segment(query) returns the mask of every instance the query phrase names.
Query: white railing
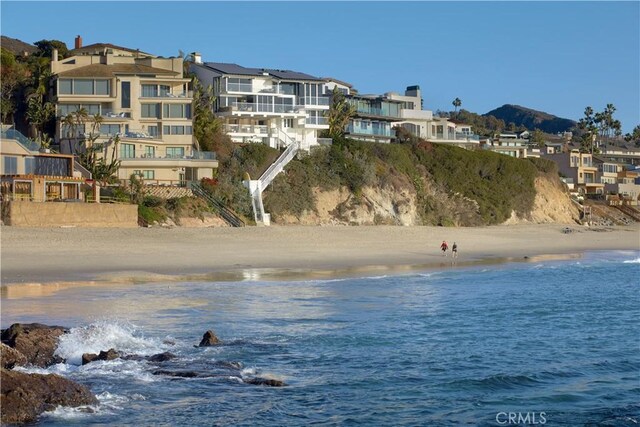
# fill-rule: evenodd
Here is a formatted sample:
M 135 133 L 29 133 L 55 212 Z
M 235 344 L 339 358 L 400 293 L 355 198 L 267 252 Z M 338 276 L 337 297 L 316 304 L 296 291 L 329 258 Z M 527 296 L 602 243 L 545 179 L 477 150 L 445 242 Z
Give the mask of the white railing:
M 232 102 L 230 107 L 232 111 L 247 112 L 270 113 L 298 113 L 305 108 L 304 107 L 292 105 L 273 104 L 265 103 L 256 103 L 236 102 Z
M 225 127 L 225 131 L 229 133 L 243 133 L 259 135 L 268 135 L 269 131 L 268 126 L 264 125 L 253 125 L 231 124 L 226 124 Z
M 299 97 L 298 100 L 298 104 L 303 105 L 325 106 L 329 106 L 330 104 L 330 98 L 325 96 L 309 96 L 305 97 Z
M 263 174 L 259 179 L 262 189 L 266 188 L 284 168 L 294 157 L 301 145 L 296 141 L 292 140 L 288 135 L 280 130 L 280 134 L 285 138 L 280 137 L 288 147 L 284 151 L 280 156 Z

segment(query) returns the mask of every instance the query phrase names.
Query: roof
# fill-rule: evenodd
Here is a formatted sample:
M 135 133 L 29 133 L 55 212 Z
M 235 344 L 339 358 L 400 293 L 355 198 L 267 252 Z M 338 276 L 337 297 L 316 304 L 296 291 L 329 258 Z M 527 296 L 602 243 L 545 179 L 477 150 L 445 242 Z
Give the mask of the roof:
M 118 74 L 135 75 L 159 75 L 157 74 L 175 76 L 181 74 L 180 73 L 165 69 L 157 68 L 139 64 L 114 64 L 110 65 L 102 64 L 93 64 L 59 73 L 58 76 L 63 77 L 104 77 L 111 78 Z
M 257 76 L 262 76 L 266 74 L 281 80 L 309 80 L 319 81 L 323 80 L 305 73 L 288 70 L 266 69 L 244 67 L 233 63 L 223 63 L 207 62 L 202 65 L 219 72 L 223 74 Z
M 138 53 L 147 56 L 155 57 L 156 56 L 149 53 L 143 52 L 137 49 L 133 49 L 125 47 L 114 45 L 110 43 L 95 43 L 93 44 L 84 46 L 80 48 L 76 49 L 70 50 L 70 55 L 76 55 L 88 52 L 107 49 L 112 49 L 121 50 L 133 53 Z
M 346 86 L 350 88 L 353 88 L 353 85 L 350 84 L 341 80 L 330 77 L 323 77 L 322 80 L 326 82 L 333 82 Z

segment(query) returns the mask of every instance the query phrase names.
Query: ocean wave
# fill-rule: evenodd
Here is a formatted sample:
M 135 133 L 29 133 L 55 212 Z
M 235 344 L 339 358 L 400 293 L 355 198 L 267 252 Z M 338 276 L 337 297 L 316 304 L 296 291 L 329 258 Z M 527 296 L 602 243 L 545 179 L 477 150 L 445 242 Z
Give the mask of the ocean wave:
M 161 341 L 140 336 L 136 328 L 133 324 L 102 320 L 89 325 L 70 329 L 70 333 L 60 336 L 58 347 L 55 354 L 65 359 L 69 364 L 80 365 L 83 353 L 98 353 L 112 348 L 121 353 L 132 354 L 149 355 L 165 351 L 166 347 Z
M 492 391 L 496 391 L 506 389 L 511 389 L 521 387 L 530 387 L 538 385 L 543 382 L 534 377 L 526 375 L 514 375 L 498 374 L 479 379 L 466 379 L 447 383 L 448 386 L 454 386 L 455 388 L 470 389 L 480 389 Z
M 637 258 L 629 260 L 624 260 L 623 263 L 628 264 L 640 264 L 640 257 L 638 258 Z
M 106 391 L 95 395 L 99 402 L 97 405 L 84 405 L 76 407 L 58 406 L 54 409 L 43 413 L 42 417 L 68 421 L 77 420 L 90 417 L 109 415 L 113 415 L 122 410 L 125 403 L 134 400 L 146 400 L 145 397 L 139 394 L 134 394 L 129 397 L 112 393 Z

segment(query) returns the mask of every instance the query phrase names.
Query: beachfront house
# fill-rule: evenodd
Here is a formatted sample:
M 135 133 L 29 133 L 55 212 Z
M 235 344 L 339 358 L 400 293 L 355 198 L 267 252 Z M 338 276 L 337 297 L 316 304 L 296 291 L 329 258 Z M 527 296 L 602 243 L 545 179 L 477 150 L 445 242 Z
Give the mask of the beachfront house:
M 345 135 L 349 138 L 365 141 L 388 143 L 395 139 L 395 135 L 394 124 L 400 120 L 400 112 L 402 105 L 402 101 L 390 100 L 384 96 L 351 94 L 347 96 L 347 102 L 355 107 L 355 115 L 350 120 L 345 131 Z
M 605 184 L 600 181 L 598 175 L 598 168 L 594 163 L 592 154 L 588 153 L 583 153 L 576 149 L 569 152 L 561 153 L 542 153 L 542 157 L 554 161 L 558 166 L 559 173 L 570 182 L 572 182 L 579 191 L 585 194 L 603 194 Z
M 100 155 L 106 158 L 120 160 L 118 179 L 127 180 L 133 173 L 143 179 L 145 184 L 180 185 L 206 177 L 211 177 L 218 164 L 213 153 L 200 151 L 194 148 L 192 121 L 192 93 L 189 89 L 190 79 L 183 75 L 183 58 L 164 58 L 129 48 L 103 43 L 82 46 L 82 39 L 78 36 L 70 57 L 59 60 L 57 50 L 53 52 L 51 63 L 53 98 L 56 108 L 56 129 L 55 142 L 63 153 L 76 154 L 87 149 L 87 144 L 100 144 Z M 97 137 L 94 142 L 89 141 L 92 135 Z
M 224 121 L 225 131 L 235 143 L 262 143 L 275 148 L 288 147 L 295 141 L 303 150 L 321 143 L 321 133 L 329 128 L 326 115 L 330 106 L 330 91 L 325 80 L 305 73 L 295 71 L 261 68 L 249 68 L 235 64 L 211 62 L 203 62 L 199 54 L 194 53 L 190 70 L 205 88 L 212 87 L 215 98 L 214 113 Z
M 479 147 L 479 137 L 471 132 L 471 126 L 458 122 L 455 120 L 442 117 L 435 117 L 432 111 L 423 109 L 424 102 L 421 93 L 420 85 L 407 86 L 403 95 L 393 92 L 389 92 L 384 95 L 386 99 L 401 102 L 400 121 L 395 122 L 393 125 L 402 127 L 408 131 L 413 135 L 431 142 L 458 146 L 463 148 L 472 149 Z
M 29 139 L 11 127 L 3 125 L 0 137 L 0 187 L 3 202 L 13 200 L 38 202 L 71 200 L 76 201 L 84 200 L 83 185 L 92 177 L 87 171 L 75 162 L 72 155 L 50 153 L 48 149 L 44 149 L 37 143 Z

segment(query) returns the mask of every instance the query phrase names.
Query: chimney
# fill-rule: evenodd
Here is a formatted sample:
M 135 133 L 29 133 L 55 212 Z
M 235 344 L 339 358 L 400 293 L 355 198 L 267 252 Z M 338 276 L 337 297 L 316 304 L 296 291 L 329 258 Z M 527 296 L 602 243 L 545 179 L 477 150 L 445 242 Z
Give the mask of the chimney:
M 197 52 L 193 52 L 192 54 L 191 52 L 191 57 L 194 63 L 198 64 L 202 64 L 202 61 L 201 54 Z
M 75 49 L 79 49 L 82 48 L 82 38 L 79 34 L 75 39 Z
M 54 48 L 52 50 L 51 61 L 54 62 L 58 61 L 58 49 Z

